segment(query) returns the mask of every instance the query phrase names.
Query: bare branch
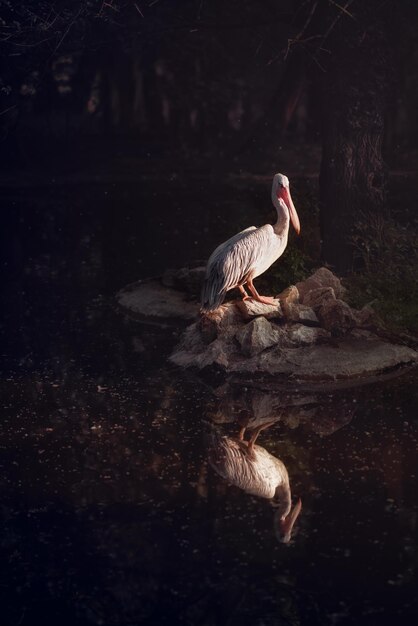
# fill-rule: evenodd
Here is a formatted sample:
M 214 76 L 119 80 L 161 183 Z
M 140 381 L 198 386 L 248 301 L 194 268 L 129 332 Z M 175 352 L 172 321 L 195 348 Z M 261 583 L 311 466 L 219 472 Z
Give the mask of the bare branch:
M 144 15 L 136 3 L 134 1 L 134 5 L 136 9 L 141 16 L 143 19 L 144 17 Z
M 17 106 L 17 104 L 15 104 L 11 106 L 4 110 L 0 112 L 0 116 L 5 114 L 9 111 L 15 109 Z
M 300 42 L 305 32 L 312 20 L 314 14 L 318 5 L 318 0 L 316 0 L 313 4 L 310 11 L 308 16 L 300 32 L 293 39 L 289 39 L 287 48 L 284 57 L 285 61 L 290 51 L 291 46 L 296 43 Z
M 355 19 L 355 16 L 346 9 L 348 2 L 345 7 L 344 7 L 339 4 L 334 0 L 328 0 L 329 2 L 335 6 L 341 11 L 353 19 Z
M 342 16 L 342 12 L 340 12 L 333 21 L 327 30 L 323 38 L 323 41 L 325 41 L 331 33 L 337 23 L 341 17 Z M 343 12 L 347 12 L 346 9 L 356 0 L 348 0 L 350 1 L 346 2 L 345 6 L 343 7 L 345 11 Z
M 62 44 L 65 38 L 66 38 L 72 27 L 76 22 L 80 16 L 82 12 L 83 7 L 80 7 L 79 11 L 77 13 L 66 29 L 64 33 L 52 52 L 51 57 L 54 56 L 57 51 Z

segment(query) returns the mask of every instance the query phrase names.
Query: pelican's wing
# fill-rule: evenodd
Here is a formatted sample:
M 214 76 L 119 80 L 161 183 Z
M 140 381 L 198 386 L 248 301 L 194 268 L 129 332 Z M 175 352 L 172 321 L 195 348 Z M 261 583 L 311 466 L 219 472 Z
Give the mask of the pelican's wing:
M 271 244 L 271 238 L 274 232 L 270 224 L 259 228 L 251 227 L 231 238 L 219 246 L 212 254 L 207 265 L 206 276 L 202 291 L 202 310 L 215 310 L 223 301 L 226 292 L 241 283 L 252 269 L 254 269 L 269 249 Z
M 224 242 L 219 245 L 213 252 L 210 257 L 208 263 L 208 269 L 210 264 L 218 258 L 222 256 L 223 251 L 227 249 L 236 242 L 239 241 L 244 237 L 250 232 L 257 230 L 257 227 L 251 226 L 238 233 Z

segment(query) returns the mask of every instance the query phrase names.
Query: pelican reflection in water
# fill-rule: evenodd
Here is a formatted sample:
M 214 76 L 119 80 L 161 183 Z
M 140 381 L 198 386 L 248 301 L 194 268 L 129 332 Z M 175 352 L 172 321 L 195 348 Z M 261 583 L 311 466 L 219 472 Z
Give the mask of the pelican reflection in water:
M 232 437 L 220 434 L 213 425 L 210 434 L 209 457 L 209 463 L 219 475 L 232 484 L 252 495 L 268 499 L 272 506 L 276 508 L 274 519 L 275 530 L 280 540 L 285 543 L 289 543 L 294 524 L 302 508 L 302 504 L 300 498 L 292 510 L 291 492 L 288 473 L 283 462 L 269 453 L 262 447 L 255 444 L 258 434 L 275 422 L 269 422 L 258 427 L 252 434 L 249 440 L 244 439 L 246 427 L 241 428 L 238 437 Z

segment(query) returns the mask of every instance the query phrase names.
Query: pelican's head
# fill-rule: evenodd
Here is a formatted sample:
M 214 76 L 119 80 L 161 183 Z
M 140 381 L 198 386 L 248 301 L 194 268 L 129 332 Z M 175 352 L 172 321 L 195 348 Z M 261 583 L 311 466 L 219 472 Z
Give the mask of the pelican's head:
M 285 187 L 289 190 L 289 179 L 285 175 L 280 173 L 276 173 L 274 176 L 273 181 L 273 189 L 277 190 L 278 188 Z
M 302 503 L 300 497 L 292 510 L 290 499 L 287 503 L 279 504 L 271 503 L 276 509 L 274 517 L 274 524 L 276 536 L 281 543 L 289 543 L 290 541 L 294 524 L 300 513 L 302 508 Z
M 294 205 L 291 197 L 289 183 L 289 179 L 284 174 L 278 173 L 274 175 L 272 189 L 273 204 L 277 200 L 282 200 L 285 204 L 289 212 L 290 219 L 295 230 L 299 235 L 300 231 L 300 222 Z

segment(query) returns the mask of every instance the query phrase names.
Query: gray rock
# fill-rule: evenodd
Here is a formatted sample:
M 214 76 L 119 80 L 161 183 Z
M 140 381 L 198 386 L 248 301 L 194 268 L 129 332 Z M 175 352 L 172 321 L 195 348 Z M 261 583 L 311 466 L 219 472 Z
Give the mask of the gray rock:
M 245 380 L 258 380 L 263 378 L 275 387 L 289 378 L 311 385 L 349 385 L 363 379 L 394 371 L 397 366 L 417 363 L 418 353 L 412 348 L 398 344 L 393 334 L 384 332 L 371 307 L 365 307 L 360 311 L 354 310 L 340 298 L 343 289 L 339 280 L 325 268 L 321 268 L 312 277 L 282 293 L 276 305 L 266 305 L 250 300 L 226 303 L 216 311 L 199 316 L 199 305 L 191 300 L 187 294 L 165 286 L 158 280 L 143 281 L 128 286 L 117 294 L 117 301 L 123 310 L 141 320 L 150 320 L 165 325 L 170 319 L 178 326 L 180 322 L 197 320 L 186 329 L 169 360 L 182 367 L 196 367 L 200 369 L 215 365 L 223 369 L 230 379 Z M 325 433 L 334 426 L 327 424 L 322 429 Z
M 221 306 L 214 311 L 202 314 L 200 319 L 199 326 L 202 337 L 205 343 L 209 343 L 219 336 L 221 335 L 225 337 L 235 334 L 237 327 L 243 323 L 243 316 L 238 306 L 232 301 Z
M 208 315 L 202 315 L 199 320 L 198 327 L 201 337 L 201 338 L 205 344 L 209 344 L 217 338 L 219 333 L 219 328 L 217 323 L 215 319 Z
M 284 350 L 279 348 L 274 348 L 244 361 L 236 362 L 231 362 L 229 371 L 251 374 L 258 372 L 273 376 L 282 375 L 297 375 L 298 380 L 309 381 L 333 381 L 349 379 L 360 379 L 373 376 L 400 365 L 416 363 L 418 359 L 418 353 L 414 350 L 405 346 L 391 344 L 377 339 L 368 341 L 349 337 L 341 341 L 336 345 L 320 344 Z
M 240 310 L 244 318 L 248 320 L 257 317 L 262 316 L 268 319 L 283 319 L 283 314 L 279 300 L 277 298 L 277 304 L 272 305 L 268 304 L 264 304 L 251 299 L 246 300 L 241 300 L 236 302 L 236 305 Z
M 242 353 L 247 356 L 252 356 L 270 347 L 279 343 L 282 336 L 283 332 L 273 326 L 268 320 L 263 317 L 257 317 L 244 326 L 236 333 L 236 337 L 241 348 Z
M 117 293 L 116 298 L 119 305 L 129 313 L 140 318 L 174 319 L 191 320 L 196 318 L 200 306 L 195 302 L 189 301 L 186 294 L 171 289 L 164 286 L 157 280 L 150 280 L 148 281 L 142 281 L 129 285 Z
M 337 298 L 343 297 L 346 289 L 342 286 L 341 282 L 331 271 L 324 267 L 320 267 L 314 274 L 304 281 L 297 283 L 296 286 L 299 292 L 301 302 L 305 304 L 305 298 L 306 294 L 315 289 L 327 287 L 332 287 Z
M 312 327 L 301 324 L 294 324 L 288 329 L 287 334 L 292 346 L 302 346 L 314 344 L 321 340 L 325 340 L 330 338 L 330 334 L 324 329 L 316 327 Z
M 255 319 L 237 332 L 236 337 L 241 348 L 241 352 L 247 356 L 253 356 L 273 346 L 280 350 L 301 346 L 310 345 L 318 341 L 330 339 L 330 335 L 326 330 L 316 327 L 312 327 L 297 323 L 293 324 L 287 324 L 283 326 L 277 326 L 269 322 L 261 317 Z
M 302 305 L 298 305 L 298 317 L 297 321 L 301 323 L 306 325 L 317 326 L 319 322 L 314 310 L 309 306 Z
M 367 326 L 367 325 L 379 323 L 378 317 L 371 305 L 365 305 L 362 309 L 356 312 L 357 321 L 359 325 L 363 325 Z
M 315 310 L 322 305 L 330 300 L 335 300 L 336 296 L 333 287 L 320 287 L 307 292 L 304 297 L 304 304 L 311 307 Z
M 197 362 L 197 366 L 201 369 L 208 366 L 217 365 L 225 369 L 228 368 L 230 357 L 230 352 L 226 343 L 221 340 L 217 339 L 209 345 L 204 351 L 200 353 Z
M 282 306 L 283 307 L 289 304 L 299 303 L 300 298 L 298 289 L 295 285 L 291 285 L 281 292 L 277 297 L 279 299 Z
M 199 354 L 201 351 L 205 351 L 207 348 L 206 344 L 203 342 L 199 326 L 199 322 L 195 322 L 186 328 L 176 349 L 178 351 L 184 352 L 189 354 L 191 363 L 194 360 L 195 356 Z
M 318 326 L 319 324 L 318 318 L 314 311 L 311 307 L 305 305 L 297 304 L 288 304 L 286 307 L 286 311 L 285 315 L 286 321 L 292 321 L 297 323 L 301 323 L 310 326 Z
M 310 302 L 304 300 L 304 304 L 300 304 L 300 294 L 297 286 L 291 286 L 286 289 L 278 296 L 279 298 L 286 321 L 291 321 L 308 325 L 318 326 L 319 322 L 314 309 L 310 306 Z M 307 297 L 311 292 L 307 292 Z
M 196 367 L 200 369 L 213 365 L 217 365 L 225 369 L 229 368 L 231 355 L 235 352 L 226 340 L 216 339 L 207 345 L 203 342 L 199 326 L 199 323 L 194 323 L 186 329 L 179 344 L 168 360 L 181 367 Z
M 330 299 L 317 308 L 317 314 L 320 325 L 327 330 L 329 330 L 333 336 L 341 336 L 348 333 L 357 326 L 358 320 L 356 312 L 345 302 L 339 299 L 334 300 Z

